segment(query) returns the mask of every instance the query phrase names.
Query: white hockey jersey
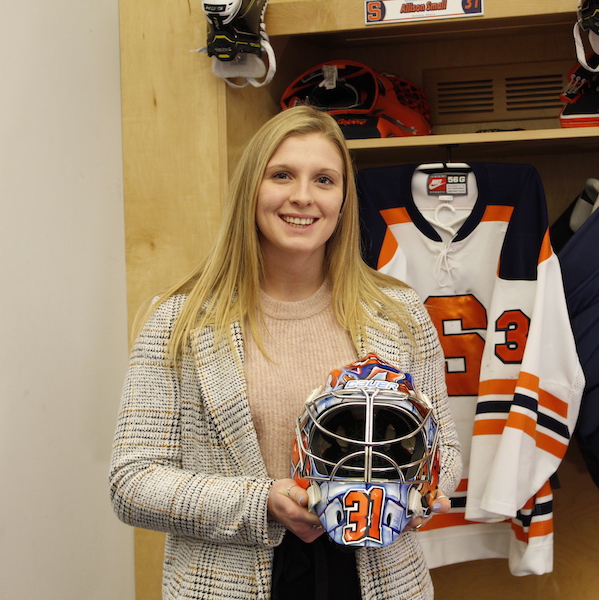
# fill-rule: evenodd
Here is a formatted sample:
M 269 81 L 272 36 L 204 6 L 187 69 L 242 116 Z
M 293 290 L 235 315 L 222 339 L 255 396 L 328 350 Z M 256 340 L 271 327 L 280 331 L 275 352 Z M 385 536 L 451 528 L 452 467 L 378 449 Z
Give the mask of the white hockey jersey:
M 569 320 L 559 264 L 550 244 L 544 191 L 537 171 L 530 165 L 472 162 L 450 173 L 415 165 L 365 169 L 357 175 L 367 261 L 374 267 L 411 285 L 419 294 L 437 328 L 446 359 L 446 377 L 451 408 L 462 446 L 464 467 L 462 483 L 451 498 L 452 512 L 436 516 L 418 533 L 430 568 L 469 560 L 507 557 L 512 575 L 543 574 L 553 569 L 552 489 L 549 481 L 563 458 L 576 423 L 584 381 Z

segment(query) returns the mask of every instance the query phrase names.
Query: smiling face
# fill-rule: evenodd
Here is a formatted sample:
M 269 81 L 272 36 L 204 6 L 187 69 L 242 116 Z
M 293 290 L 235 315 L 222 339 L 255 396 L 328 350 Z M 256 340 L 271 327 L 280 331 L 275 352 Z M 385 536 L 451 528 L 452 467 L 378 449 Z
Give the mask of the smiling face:
M 344 167 L 341 155 L 337 147 L 321 133 L 289 136 L 279 147 L 268 163 L 259 188 L 256 210 L 256 219 L 265 265 L 279 264 L 283 261 L 309 260 L 320 267 L 324 264 L 325 247 L 337 224 L 344 197 Z

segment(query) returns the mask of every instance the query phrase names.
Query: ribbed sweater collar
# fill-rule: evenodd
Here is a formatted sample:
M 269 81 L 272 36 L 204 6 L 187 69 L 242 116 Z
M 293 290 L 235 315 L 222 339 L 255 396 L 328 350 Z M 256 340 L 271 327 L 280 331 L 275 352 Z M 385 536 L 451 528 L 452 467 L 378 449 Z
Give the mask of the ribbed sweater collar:
M 331 288 L 329 280 L 325 280 L 319 289 L 311 296 L 303 300 L 290 302 L 278 300 L 273 298 L 262 291 L 260 293 L 261 304 L 263 313 L 268 317 L 280 320 L 292 320 L 307 319 L 312 317 L 329 307 L 331 303 Z

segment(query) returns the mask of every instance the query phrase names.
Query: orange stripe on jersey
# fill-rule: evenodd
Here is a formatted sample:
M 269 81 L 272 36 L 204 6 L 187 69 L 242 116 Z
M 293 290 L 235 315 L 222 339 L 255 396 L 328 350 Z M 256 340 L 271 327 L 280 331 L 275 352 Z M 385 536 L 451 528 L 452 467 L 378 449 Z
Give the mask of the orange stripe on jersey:
M 436 514 L 422 527 L 421 531 L 429 531 L 451 527 L 466 525 L 475 525 L 480 523 L 466 520 L 463 512 L 458 512 L 454 513 L 450 512 L 451 513 L 440 514 Z
M 539 264 L 548 259 L 553 253 L 550 241 L 549 234 L 547 230 L 544 236 L 539 255 L 538 264 Z
M 528 541 L 528 533 L 524 531 L 524 529 L 520 524 L 512 522 L 512 530 L 514 533 L 517 540 L 521 542 L 527 543 Z
M 506 423 L 506 419 L 483 419 L 474 421 L 473 431 L 473 435 L 501 435 Z
M 390 262 L 398 248 L 398 243 L 391 231 L 388 229 L 385 234 L 382 244 L 377 263 L 377 269 L 380 269 Z M 388 226 L 401 223 L 411 222 L 411 220 L 406 209 L 399 207 L 401 208 L 384 209 L 379 212 Z
M 534 439 L 536 439 L 536 428 L 537 424 L 536 420 L 527 415 L 516 412 L 511 412 L 508 417 L 506 424 L 506 427 L 511 427 L 524 432 Z
M 490 205 L 486 207 L 486 208 L 481 221 L 498 221 L 509 222 L 513 213 L 514 207 Z
M 455 493 L 462 492 L 466 492 L 468 487 L 468 480 L 469 479 L 465 478 L 460 481 L 455 491 Z
M 537 432 L 536 437 L 536 445 L 541 449 L 555 456 L 560 459 L 563 458 L 567 449 L 567 445 L 543 433 Z
M 516 385 L 516 380 L 512 379 L 495 379 L 493 380 L 489 380 L 481 381 L 479 385 L 479 397 L 487 395 L 506 395 L 513 396 Z
M 516 412 L 511 412 L 504 426 L 513 428 L 522 431 L 534 439 L 537 447 L 561 459 L 565 454 L 567 447 L 565 444 L 551 437 L 536 430 L 537 425 L 536 420 L 524 414 Z
M 428 521 L 426 525 L 421 529 L 430 530 L 460 525 L 476 524 L 474 522 L 466 521 L 463 512 L 449 512 L 451 513 L 439 514 L 434 514 L 435 518 Z M 468 478 L 463 478 L 459 483 L 454 493 L 466 492 L 468 485 Z
M 543 537 L 552 534 L 554 530 L 553 525 L 553 519 L 550 518 L 539 521 L 532 521 L 527 532 L 519 523 L 513 522 L 512 525 L 512 529 L 517 539 L 522 542 L 528 543 L 529 539 L 535 537 Z
M 390 262 L 398 248 L 398 243 L 391 231 L 387 230 L 384 237 L 379 256 L 377 264 L 377 269 L 380 269 Z
M 532 537 L 539 537 L 551 534 L 554 530 L 553 525 L 553 519 L 550 518 L 537 521 L 532 521 L 529 528 L 529 535 Z
M 543 390 L 539 390 L 539 405 L 554 412 L 566 420 L 568 411 L 568 404 L 559 398 Z
M 518 377 L 518 386 L 529 390 L 537 394 L 539 390 L 539 377 L 526 372 L 521 371 Z
M 528 511 L 532 510 L 535 504 L 536 500 L 536 495 L 532 497 L 523 505 L 523 507 L 519 510 L 524 511 Z M 539 493 L 541 497 L 544 495 L 540 492 L 542 492 L 547 484 L 544 484 Z
M 387 225 L 390 226 L 395 224 L 406 223 L 410 223 L 411 219 L 406 208 L 404 207 L 398 207 L 396 208 L 384 209 L 379 212 Z
M 543 485 L 531 500 L 531 506 L 533 500 L 540 498 L 548 497 L 549 498 L 553 498 L 553 490 L 551 481 L 549 478 Z
M 539 405 L 557 414 L 566 420 L 568 411 L 568 404 L 559 398 L 541 389 L 539 385 L 539 378 L 531 374 L 525 372 L 521 372 L 518 378 L 518 386 L 526 389 L 532 392 L 538 396 Z

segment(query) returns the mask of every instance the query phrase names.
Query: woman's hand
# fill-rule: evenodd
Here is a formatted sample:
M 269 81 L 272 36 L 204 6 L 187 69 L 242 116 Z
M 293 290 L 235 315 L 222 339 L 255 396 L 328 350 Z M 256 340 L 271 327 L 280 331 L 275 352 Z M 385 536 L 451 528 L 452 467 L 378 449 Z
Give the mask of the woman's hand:
M 451 505 L 449 498 L 440 490 L 437 490 L 432 503 L 432 512 L 441 514 L 449 512 Z M 422 517 L 416 517 L 410 520 L 410 521 L 404 529 L 404 531 L 411 531 L 420 529 L 428 520 Z
M 303 541 L 308 543 L 312 542 L 325 532 L 317 516 L 307 510 L 308 498 L 307 491 L 301 487 L 293 479 L 282 479 L 274 482 L 271 488 L 268 500 L 268 509 L 269 519 L 279 522 Z

